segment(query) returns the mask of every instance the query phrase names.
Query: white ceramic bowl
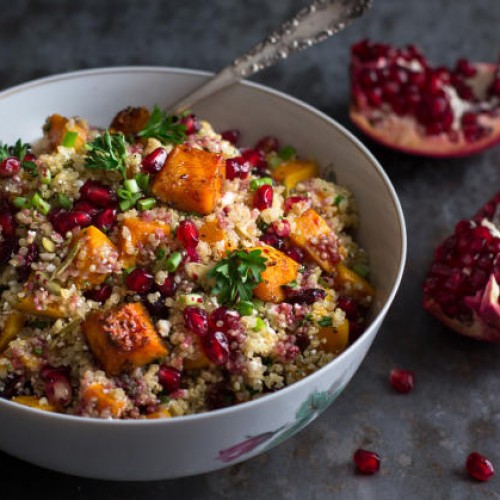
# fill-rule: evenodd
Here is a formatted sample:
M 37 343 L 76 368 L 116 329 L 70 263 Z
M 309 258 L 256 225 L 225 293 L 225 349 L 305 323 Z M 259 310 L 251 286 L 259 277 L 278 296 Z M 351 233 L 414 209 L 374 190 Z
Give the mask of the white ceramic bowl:
M 202 473 L 236 463 L 269 449 L 301 429 L 324 410 L 346 386 L 366 354 L 390 306 L 400 282 L 406 254 L 406 239 L 403 215 L 395 192 L 382 168 L 362 144 L 335 121 L 300 101 L 259 85 L 242 82 L 194 108 L 197 114 L 213 123 L 216 129 L 239 128 L 243 133 L 243 143 L 252 144 L 263 135 L 272 134 L 295 146 L 304 157 L 315 157 L 324 168 L 324 175 L 334 174 L 337 181 L 353 190 L 358 203 L 361 221 L 357 238 L 370 254 L 373 281 L 377 289 L 370 325 L 362 337 L 328 365 L 292 386 L 252 402 L 203 414 L 162 420 L 112 421 L 75 417 L 39 411 L 0 399 L 0 449 L 15 456 L 41 466 L 75 475 L 118 480 L 147 480 L 171 478 Z M 68 116 L 80 115 L 95 125 L 106 126 L 117 111 L 129 105 L 152 107 L 155 103 L 165 107 L 209 77 L 204 73 L 164 68 L 133 67 L 102 69 L 70 73 L 34 81 L 0 93 L 0 140 L 11 143 L 20 137 L 27 141 L 39 138 L 45 118 L 55 112 Z

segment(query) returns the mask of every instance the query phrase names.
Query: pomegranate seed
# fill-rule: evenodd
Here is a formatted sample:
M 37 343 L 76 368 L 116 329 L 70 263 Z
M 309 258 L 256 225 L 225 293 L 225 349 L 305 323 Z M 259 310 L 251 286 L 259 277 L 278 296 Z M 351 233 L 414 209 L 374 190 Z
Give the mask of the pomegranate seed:
M 99 229 L 104 232 L 108 232 L 112 228 L 116 222 L 117 215 L 118 211 L 114 208 L 109 208 L 104 210 L 95 217 L 93 222 L 95 226 Z
M 100 303 L 104 303 L 111 295 L 113 289 L 111 285 L 102 285 L 97 288 L 94 288 L 86 291 L 84 294 L 87 299 L 95 301 Z
M 307 208 L 310 204 L 310 199 L 306 197 L 302 196 L 293 196 L 285 199 L 284 205 L 284 209 L 285 213 L 287 213 L 292 209 L 295 204 L 300 203 L 307 203 Z
M 347 319 L 351 321 L 358 319 L 360 314 L 358 302 L 351 297 L 347 296 L 339 296 L 337 301 L 338 305 L 346 314 Z
M 79 200 L 75 202 L 73 206 L 73 210 L 86 213 L 93 217 L 100 213 L 101 209 L 97 207 L 88 201 L 84 200 Z
M 242 179 L 247 178 L 249 173 L 251 169 L 251 164 L 242 157 L 233 158 L 226 160 L 226 179 L 233 180 L 237 178 Z
M 150 291 L 153 287 L 154 283 L 154 279 L 153 275 L 144 269 L 140 268 L 135 268 L 131 273 L 126 276 L 125 283 L 127 288 L 137 293 L 146 293 Z
M 266 184 L 261 186 L 256 190 L 253 201 L 253 207 L 261 211 L 271 207 L 273 200 L 273 190 L 272 186 Z
M 17 158 L 13 157 L 6 157 L 0 164 L 0 177 L 8 178 L 13 176 L 19 173 L 21 169 L 21 163 Z
M 1 235 L 4 237 L 10 237 L 15 235 L 15 231 L 17 225 L 13 216 L 11 213 L 0 213 L 0 221 Z
M 37 245 L 34 242 L 27 246 L 27 252 L 24 256 L 24 260 L 23 265 L 17 268 L 18 275 L 21 280 L 26 280 L 31 272 L 31 264 L 37 260 L 39 254 Z
M 168 366 L 164 365 L 160 365 L 158 372 L 158 381 L 165 391 L 169 393 L 177 391 L 180 387 L 181 379 L 181 372 L 178 370 Z
M 0 266 L 5 265 L 11 259 L 13 254 L 16 250 L 17 244 L 17 240 L 12 237 L 4 237 L 0 239 Z
M 107 208 L 117 204 L 117 199 L 116 194 L 111 189 L 111 188 L 95 181 L 87 180 L 80 189 L 81 198 L 101 208 Z
M 86 227 L 92 224 L 92 216 L 85 212 L 75 210 L 69 211 L 62 209 L 57 209 L 49 214 L 49 219 L 55 229 L 59 234 L 64 235 L 69 231 L 77 227 Z
M 226 334 L 231 330 L 239 329 L 240 323 L 240 314 L 235 310 L 228 309 L 227 307 L 219 307 L 213 311 L 210 315 L 208 319 L 208 326 L 211 331 L 215 331 L 219 330 Z
M 460 74 L 467 78 L 471 78 L 472 77 L 477 73 L 477 69 L 475 67 L 471 62 L 466 59 L 461 59 L 457 61 L 455 71 Z
M 280 148 L 279 142 L 277 138 L 273 136 L 265 136 L 258 141 L 255 146 L 255 149 L 261 151 L 266 154 L 273 152 L 277 152 Z
M 211 362 L 218 366 L 220 366 L 226 363 L 229 357 L 229 348 L 227 339 L 224 333 L 220 331 L 216 331 L 214 332 L 209 332 L 204 336 L 202 338 L 202 344 L 204 352 Z
M 199 235 L 198 230 L 195 223 L 188 219 L 181 222 L 180 223 L 177 230 L 177 238 L 185 248 L 194 248 L 198 245 L 199 239 Z
M 324 299 L 326 295 L 325 291 L 321 289 L 316 288 L 302 289 L 295 289 L 288 286 L 283 286 L 282 288 L 285 294 L 285 302 L 290 303 L 295 303 L 312 304 L 319 301 Z
M 191 135 L 196 133 L 201 129 L 201 125 L 199 121 L 195 115 L 193 114 L 189 114 L 180 119 L 180 123 L 184 125 L 187 129 L 185 131 L 186 135 Z
M 142 302 L 147 309 L 151 316 L 161 319 L 168 318 L 169 314 L 169 308 L 167 307 L 162 299 L 158 299 L 151 303 L 147 298 L 144 298 Z
M 45 384 L 45 394 L 50 403 L 51 403 L 58 408 L 65 408 L 71 403 L 72 397 L 72 387 L 68 376 L 65 370 L 46 366 L 41 371 L 40 375 Z
M 473 452 L 468 455 L 466 462 L 466 470 L 470 476 L 479 481 L 483 482 L 487 481 L 492 478 L 495 474 L 494 466 L 487 458 L 477 452 Z
M 285 249 L 285 254 L 287 255 L 294 260 L 299 263 L 303 263 L 305 259 L 305 255 L 302 249 L 298 247 L 294 246 Z
M 178 286 L 173 277 L 169 276 L 167 276 L 164 281 L 161 285 L 156 284 L 156 289 L 160 292 L 161 296 L 166 298 L 171 297 L 173 297 Z
M 221 135 L 222 139 L 227 141 L 233 144 L 234 145 L 236 145 L 240 137 L 240 131 L 236 129 L 232 129 L 222 132 Z
M 301 352 L 304 352 L 306 348 L 310 345 L 310 338 L 307 334 L 303 333 L 300 333 L 296 335 L 296 344 L 298 348 L 299 348 Z
M 390 371 L 389 380 L 391 385 L 397 392 L 405 394 L 410 392 L 414 387 L 414 374 L 412 371 L 400 369 L 393 369 Z
M 23 159 L 23 163 L 26 162 L 34 162 L 36 161 L 36 157 L 33 153 L 27 152 L 29 153 L 26 153 Z
M 142 160 L 142 170 L 147 173 L 151 174 L 155 174 L 159 172 L 165 164 L 167 157 L 167 152 L 163 147 L 158 147 L 152 152 L 146 156 Z
M 281 250 L 283 249 L 285 245 L 284 241 L 275 234 L 273 234 L 267 233 L 269 234 L 265 234 L 260 238 L 262 242 L 277 249 Z
M 199 255 L 194 247 L 187 247 L 186 250 L 186 262 L 192 262 L 196 263 L 201 261 L 201 259 Z
M 372 475 L 378 472 L 380 467 L 380 456 L 375 452 L 362 449 L 358 449 L 354 454 L 353 459 L 358 471 L 363 474 L 368 475 Z
M 249 148 L 244 150 L 242 154 L 243 159 L 250 164 L 252 168 L 263 169 L 267 169 L 267 162 L 264 155 L 262 151 L 254 149 Z
M 198 336 L 202 337 L 206 335 L 208 331 L 208 316 L 205 310 L 194 306 L 189 306 L 184 309 L 183 314 L 186 328 L 187 328 Z
M 271 225 L 268 231 L 273 233 L 277 236 L 281 238 L 287 238 L 290 234 L 291 229 L 289 221 L 285 219 L 282 220 L 274 221 Z

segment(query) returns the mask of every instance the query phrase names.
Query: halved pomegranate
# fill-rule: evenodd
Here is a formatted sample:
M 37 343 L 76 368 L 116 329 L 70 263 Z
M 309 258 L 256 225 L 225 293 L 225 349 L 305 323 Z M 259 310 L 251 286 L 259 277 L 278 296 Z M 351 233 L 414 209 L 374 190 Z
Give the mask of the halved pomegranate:
M 456 225 L 454 234 L 450 236 L 436 249 L 434 258 L 423 286 L 424 292 L 423 307 L 435 316 L 445 325 L 459 333 L 481 340 L 500 343 L 500 306 L 499 302 L 500 288 L 500 191 L 470 220 L 462 220 Z
M 407 153 L 433 157 L 457 157 L 470 155 L 492 146 L 500 141 L 500 65 L 488 63 L 472 63 L 465 59 L 459 60 L 454 69 L 431 66 L 419 49 L 412 45 L 399 49 L 388 45 L 364 40 L 352 46 L 350 118 L 367 135 L 381 144 Z

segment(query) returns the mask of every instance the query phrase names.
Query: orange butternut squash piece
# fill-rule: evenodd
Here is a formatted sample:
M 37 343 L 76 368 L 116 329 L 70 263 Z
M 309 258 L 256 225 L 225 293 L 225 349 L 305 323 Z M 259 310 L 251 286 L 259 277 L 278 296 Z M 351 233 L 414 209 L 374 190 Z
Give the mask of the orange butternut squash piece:
M 158 198 L 178 210 L 195 212 L 204 215 L 211 214 L 222 194 L 222 188 L 225 172 L 225 163 L 222 155 L 178 144 L 170 153 L 162 169 L 157 175 L 151 187 L 152 193 Z
M 277 168 L 273 170 L 272 175 L 273 179 L 283 184 L 288 192 L 291 190 L 300 182 L 307 179 L 319 176 L 319 168 L 316 162 L 304 160 L 292 160 L 281 163 Z
M 121 416 L 125 408 L 125 400 L 120 398 L 121 394 L 116 388 L 110 389 L 104 388 L 99 382 L 94 382 L 84 389 L 82 393 L 82 399 L 93 402 L 94 407 L 99 413 L 107 411 L 115 418 L 117 418 Z
M 47 401 L 40 398 L 36 396 L 22 395 L 14 396 L 11 400 L 17 403 L 44 411 L 55 412 L 56 410 L 55 406 L 54 406 Z
M 24 325 L 25 321 L 24 315 L 17 311 L 11 311 L 7 316 L 4 323 L 3 327 L 0 332 L 0 353 L 6 348 L 10 341 L 17 337 L 21 331 Z
M 257 285 L 253 291 L 254 295 L 261 300 L 276 303 L 282 302 L 285 298 L 285 295 L 282 286 L 296 279 L 300 265 L 282 252 L 270 246 L 259 246 L 248 249 L 249 251 L 256 250 L 261 250 L 261 255 L 267 259 L 265 263 L 266 269 L 261 273 L 262 282 Z
M 170 226 L 166 223 L 159 221 L 146 221 L 135 217 L 124 219 L 122 226 L 119 231 L 118 243 L 117 243 L 122 263 L 124 268 L 130 267 L 136 265 L 137 256 L 140 247 L 145 247 L 148 245 L 150 236 L 156 234 L 168 236 L 171 232 Z
M 221 241 L 224 241 L 225 246 L 224 247 L 225 250 L 233 250 L 233 245 L 227 239 L 226 231 L 221 228 L 217 220 L 205 222 L 199 229 L 199 236 L 200 240 L 205 242 L 212 246 Z
M 41 307 L 36 304 L 33 296 L 29 295 L 20 300 L 15 307 L 19 311 L 29 314 L 51 318 L 56 319 L 68 317 L 68 314 L 63 304 L 59 301 L 55 300 L 45 304 Z
M 45 133 L 49 141 L 50 146 L 54 149 L 62 144 L 64 138 L 67 132 L 75 132 L 78 134 L 74 143 L 74 147 L 75 151 L 80 152 L 84 151 L 84 146 L 88 138 L 88 126 L 87 122 L 79 118 L 70 119 L 58 114 L 53 114 L 47 118 L 44 128 Z
M 140 303 L 131 303 L 104 311 L 91 312 L 81 326 L 84 334 L 91 350 L 97 359 L 103 366 L 107 374 L 115 375 L 133 368 L 142 366 L 166 355 L 168 351 L 154 328 L 148 313 L 144 306 Z
M 143 129 L 144 129 L 150 117 L 150 113 L 148 109 L 144 107 L 133 107 L 129 106 L 116 114 L 110 125 L 110 129 L 114 132 L 121 132 L 127 136 L 136 134 Z
M 375 288 L 365 279 L 340 262 L 336 267 L 335 283 L 343 287 L 345 293 L 357 298 L 372 297 L 375 295 Z
M 320 349 L 337 355 L 344 351 L 347 346 L 349 339 L 349 322 L 346 318 L 337 328 L 332 326 L 320 327 L 317 335 L 321 342 Z
M 94 226 L 88 226 L 79 232 L 74 239 L 71 246 L 78 249 L 73 261 L 71 265 L 75 267 L 78 271 L 78 276 L 74 277 L 74 282 L 78 288 L 83 289 L 94 287 L 102 283 L 110 275 L 114 268 L 114 264 L 118 258 L 118 251 L 116 247 L 106 235 Z
M 313 260 L 327 272 L 332 272 L 335 268 L 335 266 L 342 258 L 341 254 L 342 250 L 338 239 L 326 222 L 314 209 L 309 209 L 295 220 L 295 230 L 291 233 L 290 238 L 293 243 L 303 249 L 312 260 Z
M 183 368 L 187 370 L 194 370 L 207 368 L 211 363 L 205 354 L 202 347 L 201 342 L 199 338 L 193 335 L 193 345 L 195 348 L 195 352 L 193 357 L 188 358 L 184 358 L 183 363 Z
M 171 418 L 172 416 L 169 410 L 165 408 L 159 408 L 157 411 L 152 413 L 148 414 L 146 418 L 150 419 L 167 418 Z

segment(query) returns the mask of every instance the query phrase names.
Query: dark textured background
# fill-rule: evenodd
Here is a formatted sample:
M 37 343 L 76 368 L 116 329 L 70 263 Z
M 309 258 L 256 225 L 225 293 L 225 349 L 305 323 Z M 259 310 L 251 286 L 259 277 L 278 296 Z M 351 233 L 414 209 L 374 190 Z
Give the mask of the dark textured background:
M 420 288 L 432 251 L 459 218 L 471 215 L 500 185 L 500 147 L 468 159 L 443 161 L 412 158 L 385 150 L 367 142 L 388 172 L 400 196 L 408 224 L 409 256 L 403 286 L 367 359 L 344 394 L 321 417 L 294 438 L 270 452 L 231 468 L 193 478 L 151 483 L 118 483 L 87 480 L 46 471 L 19 461 L 0 452 L 0 498 L 101 499 L 217 498 L 386 499 L 443 499 L 500 498 L 500 477 L 484 485 L 471 482 L 462 471 L 466 455 L 475 449 L 487 455 L 500 468 L 499 348 L 477 343 L 447 332 L 420 309 Z M 216 71 L 247 49 L 307 2 L 294 0 L 210 1 L 113 0 L 109 1 L 20 0 L 0 3 L 0 88 L 4 88 L 38 77 L 76 69 L 122 65 L 167 65 Z M 351 128 L 347 118 L 349 46 L 363 37 L 399 44 L 417 42 L 435 62 L 450 63 L 462 55 L 474 60 L 495 61 L 500 47 L 500 0 L 457 1 L 453 0 L 375 0 L 371 12 L 338 37 L 263 72 L 253 79 L 296 96 L 324 111 Z M 380 452 L 383 467 L 376 477 L 360 477 L 353 472 L 351 455 L 360 445 Z M 398 366 L 416 370 L 417 388 L 405 397 L 392 392 L 387 382 L 389 369 Z

